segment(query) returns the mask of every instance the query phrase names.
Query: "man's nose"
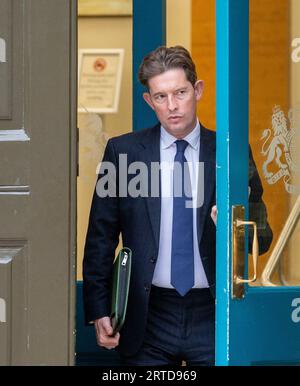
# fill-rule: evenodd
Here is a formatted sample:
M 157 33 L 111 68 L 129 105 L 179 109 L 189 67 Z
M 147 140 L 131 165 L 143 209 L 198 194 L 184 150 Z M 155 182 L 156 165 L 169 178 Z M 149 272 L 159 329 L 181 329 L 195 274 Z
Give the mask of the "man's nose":
M 168 98 L 168 109 L 171 111 L 173 111 L 177 109 L 177 103 L 176 99 L 173 95 L 169 95 Z

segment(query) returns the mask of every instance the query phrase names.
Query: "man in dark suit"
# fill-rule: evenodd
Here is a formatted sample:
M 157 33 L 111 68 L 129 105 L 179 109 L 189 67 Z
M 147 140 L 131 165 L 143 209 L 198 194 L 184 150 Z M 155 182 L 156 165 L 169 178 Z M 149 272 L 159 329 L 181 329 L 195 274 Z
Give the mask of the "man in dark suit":
M 189 365 L 214 365 L 215 303 L 216 212 L 215 201 L 215 170 L 216 144 L 215 133 L 203 127 L 197 119 L 196 108 L 203 92 L 203 82 L 197 79 L 195 66 L 188 51 L 181 46 L 171 47 L 159 47 L 144 58 L 139 71 L 139 79 L 147 89 L 143 98 L 155 112 L 159 121 L 158 125 L 152 128 L 119 136 L 108 141 L 99 176 L 92 203 L 83 264 L 83 282 L 86 323 L 94 322 L 98 344 L 107 348 L 117 348 L 125 364 L 138 365 L 154 365 L 179 364 L 184 360 Z M 112 337 L 110 314 L 112 263 L 121 232 L 124 246 L 131 248 L 133 253 L 132 272 L 126 319 L 121 332 Z M 250 197 L 255 209 L 253 217 L 260 218 L 259 245 L 261 254 L 267 250 L 272 240 L 272 234 L 266 219 L 266 211 L 262 199 L 262 186 L 251 154 L 250 159 L 251 175 L 249 181 Z M 127 173 L 127 167 L 131 165 L 136 174 Z M 159 165 L 159 173 L 153 173 L 154 165 Z M 104 186 L 108 186 L 109 194 L 103 194 Z M 136 182 L 138 167 L 140 171 L 139 183 Z M 111 165 L 115 172 L 109 173 L 110 169 L 107 165 Z

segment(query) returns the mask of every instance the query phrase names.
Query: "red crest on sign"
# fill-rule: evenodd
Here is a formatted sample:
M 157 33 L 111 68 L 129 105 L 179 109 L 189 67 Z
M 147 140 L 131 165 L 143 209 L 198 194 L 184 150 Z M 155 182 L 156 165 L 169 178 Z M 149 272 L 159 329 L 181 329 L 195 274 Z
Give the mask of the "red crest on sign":
M 104 70 L 106 68 L 107 64 L 105 60 L 106 59 L 101 58 L 97 58 L 94 63 L 94 70 L 98 72 L 100 72 Z

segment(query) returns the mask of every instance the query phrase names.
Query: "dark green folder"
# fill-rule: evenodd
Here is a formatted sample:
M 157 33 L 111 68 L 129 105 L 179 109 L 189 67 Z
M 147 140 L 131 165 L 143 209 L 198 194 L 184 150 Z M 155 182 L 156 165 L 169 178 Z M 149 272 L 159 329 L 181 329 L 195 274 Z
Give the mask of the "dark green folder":
M 111 320 L 114 334 L 120 330 L 123 325 L 125 320 L 128 297 L 130 282 L 131 268 L 132 252 L 129 248 L 123 247 L 119 252 L 114 262 L 113 273 L 112 301 L 111 316 Z

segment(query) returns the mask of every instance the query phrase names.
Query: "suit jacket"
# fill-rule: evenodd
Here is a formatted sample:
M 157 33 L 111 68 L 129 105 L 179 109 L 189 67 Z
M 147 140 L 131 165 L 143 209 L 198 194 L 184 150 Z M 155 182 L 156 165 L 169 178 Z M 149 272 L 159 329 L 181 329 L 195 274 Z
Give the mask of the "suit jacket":
M 116 197 L 109 197 L 99 198 L 95 188 L 91 209 L 85 247 L 83 266 L 83 294 L 86 323 L 101 317 L 110 315 L 112 264 L 121 231 L 124 246 L 131 248 L 133 254 L 131 282 L 128 301 L 126 320 L 120 334 L 120 343 L 117 349 L 125 356 L 134 355 L 142 344 L 146 323 L 149 297 L 155 265 L 158 254 L 161 206 L 160 197 L 118 197 L 118 183 L 121 170 L 118 165 L 119 154 L 127 154 L 127 164 L 137 161 L 143 161 L 150 168 L 151 162 L 160 162 L 160 123 L 152 128 L 126 134 L 109 140 L 104 154 L 103 161 L 113 162 L 117 170 L 115 183 L 117 192 Z M 200 162 L 204 162 L 204 201 L 202 206 L 197 209 L 197 231 L 200 254 L 211 292 L 215 297 L 216 247 L 216 228 L 210 216 L 211 208 L 215 205 L 216 147 L 216 133 L 201 126 L 200 143 Z M 263 212 L 258 218 L 265 218 L 265 225 L 259 234 L 260 254 L 267 250 L 272 240 L 272 233 L 266 221 L 266 214 L 265 207 L 261 199 L 262 193 L 262 186 L 251 154 L 250 158 L 251 176 L 249 183 L 252 189 L 250 198 L 256 202 L 255 209 L 260 206 Z M 149 187 L 151 186 L 149 172 Z

